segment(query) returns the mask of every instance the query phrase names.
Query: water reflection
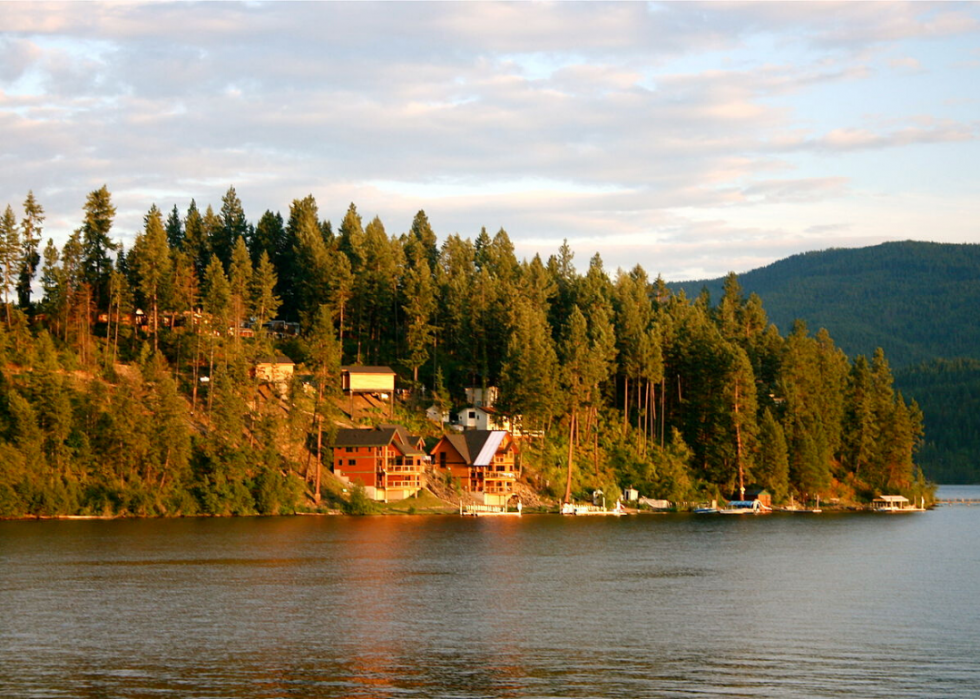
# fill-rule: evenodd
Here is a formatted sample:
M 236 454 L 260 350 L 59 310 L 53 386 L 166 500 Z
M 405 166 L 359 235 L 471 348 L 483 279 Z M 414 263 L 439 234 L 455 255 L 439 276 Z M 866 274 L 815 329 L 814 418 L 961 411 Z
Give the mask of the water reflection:
M 900 519 L 869 516 L 773 517 L 731 521 L 680 516 L 613 519 L 404 517 L 78 522 L 0 522 L 0 696 L 183 697 L 619 697 L 712 695 L 761 696 L 972 696 L 980 681 L 980 618 L 974 600 L 980 590 L 980 557 L 974 539 L 980 508 L 951 508 Z

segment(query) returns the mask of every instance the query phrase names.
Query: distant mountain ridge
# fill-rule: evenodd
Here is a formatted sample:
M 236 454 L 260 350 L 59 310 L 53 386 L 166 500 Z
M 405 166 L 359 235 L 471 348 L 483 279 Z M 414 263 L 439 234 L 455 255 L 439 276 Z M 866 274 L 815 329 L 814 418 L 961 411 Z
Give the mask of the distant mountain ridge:
M 799 254 L 739 275 L 744 294 L 758 293 L 770 319 L 786 335 L 796 319 L 803 319 L 812 333 L 824 326 L 837 343 L 851 358 L 861 353 L 870 357 L 880 345 L 895 369 L 939 358 L 980 357 L 980 244 L 953 244 L 906 241 L 853 249 L 833 249 Z M 683 289 L 691 299 L 707 287 L 714 305 L 721 298 L 723 278 L 670 284 L 671 289 Z
M 861 353 L 869 357 L 881 346 L 895 372 L 896 388 L 919 403 L 924 415 L 926 435 L 918 460 L 928 477 L 942 483 L 980 483 L 980 245 L 905 241 L 855 249 L 836 249 L 798 254 L 738 276 L 745 295 L 759 294 L 770 320 L 786 335 L 796 319 L 804 319 L 811 334 L 825 327 L 835 342 L 852 359 Z M 668 285 L 693 297 L 708 289 L 713 306 L 721 298 L 724 278 Z

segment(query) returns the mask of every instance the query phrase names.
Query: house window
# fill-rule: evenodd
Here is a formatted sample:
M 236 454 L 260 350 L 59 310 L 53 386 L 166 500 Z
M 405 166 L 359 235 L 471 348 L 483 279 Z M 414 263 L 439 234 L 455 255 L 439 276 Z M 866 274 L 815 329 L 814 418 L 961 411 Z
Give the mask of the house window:
M 445 468 L 446 464 L 446 460 L 447 460 L 445 451 L 441 452 L 440 451 L 439 457 L 440 467 Z
M 349 459 L 348 462 L 348 466 L 355 466 L 356 464 L 356 460 L 354 459 Z
M 471 419 L 475 419 L 476 417 L 476 412 L 474 411 L 470 411 L 469 414 L 469 418 Z
M 352 453 L 354 450 L 354 448 L 352 447 L 345 447 L 345 452 L 348 453 Z

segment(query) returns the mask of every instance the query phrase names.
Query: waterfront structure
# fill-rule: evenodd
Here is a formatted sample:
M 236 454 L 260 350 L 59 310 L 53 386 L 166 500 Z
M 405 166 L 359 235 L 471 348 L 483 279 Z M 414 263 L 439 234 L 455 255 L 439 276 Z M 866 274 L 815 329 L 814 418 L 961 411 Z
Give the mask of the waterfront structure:
M 401 500 L 415 495 L 421 488 L 424 471 L 429 459 L 422 448 L 420 438 L 411 437 L 403 426 L 384 425 L 373 429 L 340 429 L 333 443 L 333 471 L 344 483 L 363 485 L 366 496 L 373 500 L 385 502 Z
M 913 512 L 924 511 L 924 504 L 917 506 L 909 501 L 906 497 L 899 495 L 882 495 L 873 499 L 872 504 L 872 511 L 889 513 L 900 512 Z
M 514 485 L 516 481 L 515 459 L 517 451 L 513 438 L 508 432 L 500 430 L 472 430 L 463 433 L 443 436 L 430 453 L 434 469 L 451 478 L 483 504 L 490 505 L 506 505 L 514 493 Z

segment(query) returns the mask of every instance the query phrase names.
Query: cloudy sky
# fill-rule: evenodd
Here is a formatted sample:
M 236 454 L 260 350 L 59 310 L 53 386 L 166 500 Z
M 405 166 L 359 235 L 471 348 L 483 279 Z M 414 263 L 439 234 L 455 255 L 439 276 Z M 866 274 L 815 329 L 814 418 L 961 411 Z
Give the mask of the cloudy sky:
M 313 193 L 323 216 L 337 224 L 352 201 L 366 221 L 378 214 L 390 235 L 406 231 L 416 210 L 425 209 L 439 238 L 507 229 L 521 257 L 552 253 L 568 238 L 581 270 L 598 251 L 609 270 L 638 264 L 675 281 L 750 270 L 796 252 L 908 239 L 980 243 L 980 5 L 928 3 L 698 3 L 410 4 L 252 2 L 188 4 L 0 3 L 0 207 L 10 203 L 18 214 L 29 189 L 46 209 L 45 235 L 60 243 L 79 223 L 86 194 L 106 183 L 118 208 L 115 236 L 129 244 L 150 204 L 185 211 L 191 199 L 218 207 L 229 186 L 234 185 L 252 222 L 267 209 L 287 214 L 291 200 Z

